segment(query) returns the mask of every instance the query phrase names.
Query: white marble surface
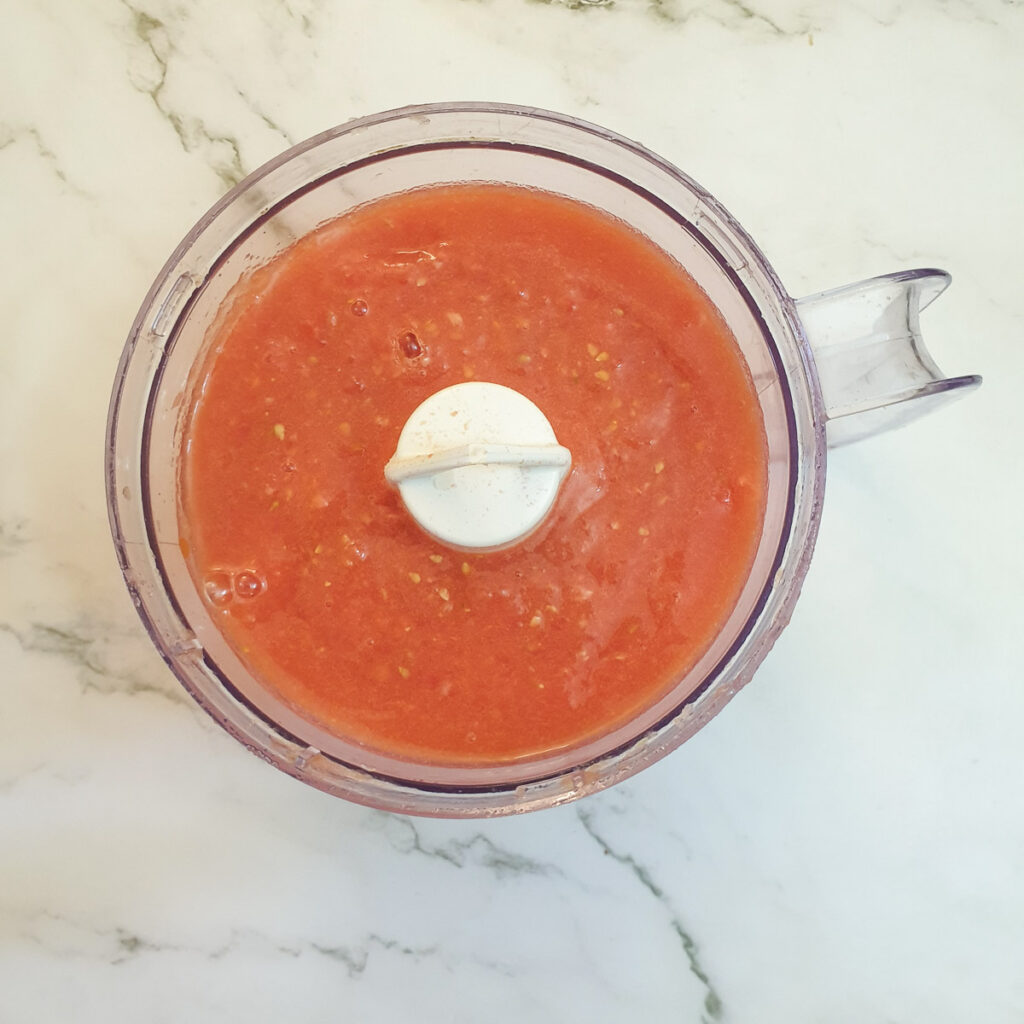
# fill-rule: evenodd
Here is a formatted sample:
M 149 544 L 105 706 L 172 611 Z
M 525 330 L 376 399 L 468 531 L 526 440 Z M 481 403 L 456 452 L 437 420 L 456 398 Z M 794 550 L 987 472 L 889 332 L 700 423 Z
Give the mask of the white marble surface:
M 377 0 L 174 0 L 3 0 L 0 56 L 0 1022 L 141 1021 L 565 1022 L 1021 1022 L 1024 1018 L 1024 790 L 1021 500 L 1024 224 L 1024 7 L 1014 0 L 614 0 Z M 404 103 L 449 98 L 495 99 L 549 107 L 607 124 L 665 154 L 717 194 L 760 242 L 794 295 L 893 270 L 937 264 L 956 279 L 925 320 L 934 355 L 946 371 L 984 373 L 982 392 L 916 425 L 833 454 L 818 553 L 793 622 L 753 683 L 702 733 L 654 769 L 610 792 L 557 810 L 481 824 L 403 819 L 351 806 L 304 787 L 252 758 L 194 708 L 150 647 L 121 583 L 109 541 L 102 485 L 103 434 L 110 383 L 126 331 L 151 279 L 183 232 L 232 183 L 292 142 L 351 117 Z

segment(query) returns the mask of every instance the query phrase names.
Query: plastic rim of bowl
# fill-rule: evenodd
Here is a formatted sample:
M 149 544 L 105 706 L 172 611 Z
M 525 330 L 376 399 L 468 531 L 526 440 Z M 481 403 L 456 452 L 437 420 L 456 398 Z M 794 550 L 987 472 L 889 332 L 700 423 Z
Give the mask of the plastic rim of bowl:
M 133 601 L 157 649 L 186 689 L 223 728 L 265 761 L 317 788 L 369 806 L 418 815 L 468 817 L 515 813 L 563 803 L 622 781 L 668 754 L 710 720 L 751 677 L 789 619 L 813 550 L 824 485 L 825 448 L 823 407 L 812 358 L 792 300 L 753 241 L 710 194 L 661 157 L 608 130 L 556 113 L 500 104 L 453 103 L 407 107 L 355 120 L 303 142 L 255 171 L 214 206 L 183 239 L 152 286 L 132 326 L 117 370 L 108 419 L 106 461 L 108 509 L 118 559 Z M 218 305 L 243 272 L 322 222 L 383 194 L 437 181 L 508 181 L 572 195 L 628 221 L 676 257 L 719 307 L 744 350 L 763 407 L 769 443 L 769 510 L 753 573 L 731 619 L 710 651 L 671 691 L 628 724 L 573 749 L 525 762 L 496 765 L 423 765 L 403 761 L 332 736 L 268 696 L 220 636 L 193 584 L 179 542 L 176 452 L 193 371 Z

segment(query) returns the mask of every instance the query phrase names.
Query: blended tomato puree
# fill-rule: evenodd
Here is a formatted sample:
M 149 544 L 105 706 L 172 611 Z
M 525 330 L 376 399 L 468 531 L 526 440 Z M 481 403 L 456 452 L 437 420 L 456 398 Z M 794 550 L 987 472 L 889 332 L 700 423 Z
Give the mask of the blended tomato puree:
M 466 185 L 429 187 L 369 204 L 315 230 L 239 283 L 213 332 L 209 357 L 196 384 L 183 450 L 182 548 L 225 638 L 263 684 L 311 722 L 369 748 L 437 763 L 496 763 L 564 749 L 620 725 L 666 692 L 706 651 L 732 610 L 751 566 L 762 523 L 767 482 L 766 445 L 758 401 L 735 340 L 706 296 L 666 253 L 612 217 L 566 198 L 507 185 Z M 490 381 L 516 389 L 542 409 L 574 461 L 549 517 L 529 538 L 501 552 L 471 554 L 446 547 L 417 528 L 383 473 L 406 419 L 429 394 L 464 380 Z

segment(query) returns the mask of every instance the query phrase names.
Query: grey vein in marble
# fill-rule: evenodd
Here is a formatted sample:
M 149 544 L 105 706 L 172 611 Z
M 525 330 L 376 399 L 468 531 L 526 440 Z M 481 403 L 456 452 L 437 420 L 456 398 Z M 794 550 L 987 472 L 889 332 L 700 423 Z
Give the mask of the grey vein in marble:
M 242 165 L 239 143 L 233 136 L 212 134 L 202 120 L 194 115 L 186 115 L 174 110 L 165 102 L 163 94 L 167 81 L 169 63 L 174 51 L 164 22 L 122 0 L 123 5 L 132 17 L 132 31 L 156 63 L 157 73 L 155 81 L 146 83 L 138 73 L 129 75 L 133 87 L 150 97 L 155 107 L 173 129 L 185 152 L 191 154 L 200 150 L 203 145 L 226 148 L 230 156 L 226 159 L 211 159 L 209 153 L 204 153 L 207 165 L 229 189 L 245 178 L 246 172 Z
M 0 152 L 25 140 L 38 157 L 42 159 L 61 183 L 68 189 L 82 196 L 87 194 L 70 181 L 57 155 L 45 141 L 37 128 L 33 126 L 15 126 L 9 123 L 0 123 Z
M 708 1017 L 702 1017 L 702 1024 L 707 1024 L 711 1020 L 717 1021 L 722 1018 L 723 1004 L 708 975 L 701 965 L 699 959 L 699 947 L 687 931 L 665 893 L 652 878 L 650 872 L 632 856 L 615 850 L 598 831 L 595 825 L 593 812 L 582 806 L 576 810 L 578 818 L 587 834 L 598 844 L 604 854 L 628 868 L 639 883 L 669 914 L 671 926 L 679 940 L 687 960 L 689 970 L 707 990 L 703 1004 Z
M 0 631 L 13 637 L 23 651 L 58 656 L 79 667 L 79 684 L 83 693 L 135 695 L 140 694 L 151 694 L 172 702 L 190 707 L 194 706 L 181 688 L 170 686 L 165 687 L 140 678 L 133 674 L 121 672 L 96 655 L 96 639 L 82 628 L 33 623 L 21 631 L 8 623 L 0 623 Z M 108 627 L 95 631 L 103 636 L 112 633 Z
M 561 6 L 571 10 L 578 10 L 598 8 L 611 8 L 615 6 L 616 0 L 528 0 L 532 3 Z
M 369 961 L 372 947 L 414 959 L 420 959 L 438 953 L 437 947 L 412 947 L 401 944 L 395 940 L 383 938 L 375 934 L 370 934 L 364 946 L 354 950 L 349 947 L 329 947 L 311 942 L 311 947 L 315 952 L 331 959 L 337 960 L 344 964 L 350 977 L 357 977 L 363 973 Z
M 29 543 L 30 538 L 28 534 L 27 521 L 22 519 L 15 519 L 7 521 L 0 521 L 0 558 L 9 557 Z M 0 149 L 4 148 L 0 144 Z
M 445 844 L 431 847 L 424 843 L 415 822 L 407 817 L 380 813 L 384 834 L 392 848 L 403 854 L 414 853 L 446 862 L 457 868 L 462 868 L 471 863 L 482 867 L 498 877 L 530 875 L 535 876 L 553 876 L 562 874 L 561 870 L 553 864 L 547 864 L 503 848 L 481 833 L 473 835 L 466 839 L 454 839 Z
M 737 0 L 722 0 L 726 7 L 739 13 L 740 19 L 760 22 L 764 24 L 773 32 L 780 35 L 786 34 L 779 24 L 765 14 Z
M 759 26 L 771 35 L 782 37 L 803 36 L 812 31 L 807 14 L 802 11 L 794 12 L 797 20 L 791 27 L 784 26 L 774 10 L 769 13 L 741 0 L 717 0 L 712 4 L 688 2 L 684 0 L 646 0 L 645 12 L 659 21 L 676 25 L 682 25 L 693 19 L 699 18 L 730 30 L 741 30 L 746 26 Z
M 93 928 L 45 910 L 29 918 L 21 929 L 21 936 L 60 957 L 83 957 L 103 962 L 116 967 L 150 954 L 192 953 L 215 961 L 246 953 L 254 946 L 268 948 L 280 955 L 297 959 L 307 956 L 317 956 L 342 964 L 349 978 L 355 978 L 363 974 L 375 950 L 413 959 L 422 959 L 437 954 L 438 948 L 409 946 L 371 931 L 362 943 L 335 946 L 311 941 L 283 943 L 261 933 L 245 929 L 232 929 L 224 941 L 210 948 L 174 941 L 162 941 L 120 925 L 110 928 Z
M 299 23 L 305 36 L 310 37 L 314 27 L 313 20 L 310 14 L 306 12 L 301 12 L 293 9 L 295 5 L 287 0 L 283 0 L 282 7 L 291 17 Z M 307 4 L 307 7 L 316 8 L 317 4 Z
M 252 99 L 245 91 L 233 83 L 236 94 L 250 112 L 262 122 L 269 129 L 282 137 L 289 146 L 294 146 L 297 140 L 287 131 L 266 114 Z

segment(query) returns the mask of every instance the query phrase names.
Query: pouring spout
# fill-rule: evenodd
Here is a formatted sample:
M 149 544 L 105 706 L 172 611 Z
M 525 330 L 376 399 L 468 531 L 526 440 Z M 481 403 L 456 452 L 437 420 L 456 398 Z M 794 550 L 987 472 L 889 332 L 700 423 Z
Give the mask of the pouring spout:
M 947 288 L 952 278 L 947 272 L 935 269 L 918 269 L 881 276 L 800 299 L 795 303 L 813 354 L 827 414 L 826 432 L 829 446 L 834 447 L 900 426 L 979 387 L 982 377 L 974 375 L 946 378 L 927 351 L 920 331 L 919 314 Z

